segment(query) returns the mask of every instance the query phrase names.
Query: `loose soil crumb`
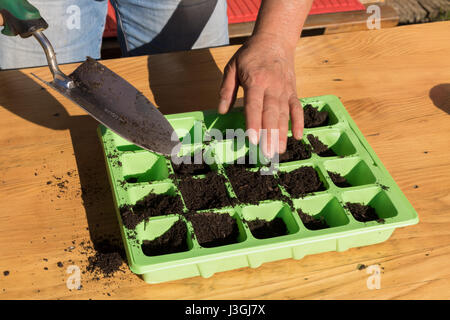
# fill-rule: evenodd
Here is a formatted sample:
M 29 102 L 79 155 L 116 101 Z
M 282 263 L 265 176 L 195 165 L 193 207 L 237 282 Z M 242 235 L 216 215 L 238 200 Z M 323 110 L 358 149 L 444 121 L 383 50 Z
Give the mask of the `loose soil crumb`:
M 179 188 L 183 197 L 186 207 L 190 210 L 199 210 L 217 208 L 228 206 L 231 204 L 225 184 L 225 178 L 215 172 L 206 173 L 206 177 L 199 180 L 189 176 L 185 177 L 179 184 Z
M 275 237 L 285 235 L 287 234 L 287 230 L 286 226 L 284 222 L 281 218 L 276 218 L 270 221 L 258 219 L 253 220 L 249 221 L 245 221 L 249 227 L 253 236 L 258 239 L 263 239 Z
M 242 166 L 237 166 L 231 165 L 226 168 L 226 173 L 230 181 L 234 191 L 240 202 L 245 203 L 257 204 L 260 201 L 269 199 L 276 200 L 282 199 L 282 194 L 277 182 L 277 179 L 272 175 L 262 175 L 260 171 L 254 172 L 248 171 Z
M 297 140 L 293 137 L 289 137 L 287 141 L 287 148 L 285 153 L 280 155 L 279 156 L 279 163 L 308 159 L 311 157 L 311 147 L 300 140 Z
M 142 249 L 144 254 L 148 256 L 154 256 L 179 252 L 186 251 L 188 250 L 187 241 L 187 229 L 186 225 L 182 220 L 178 220 L 172 227 L 163 234 L 153 240 L 144 240 L 142 244 Z
M 319 217 L 321 218 L 317 219 L 310 215 L 305 213 L 300 209 L 298 209 L 297 212 L 298 213 L 301 220 L 305 227 L 310 230 L 318 230 L 322 229 L 329 228 L 329 226 L 326 222 L 324 218 L 325 217 Z
M 362 222 L 366 222 L 375 220 L 380 223 L 384 223 L 384 219 L 380 218 L 379 217 L 373 207 L 359 203 L 353 203 L 347 202 L 344 207 L 344 208 L 348 209 L 356 220 Z
M 3 275 L 6 276 L 7 276 L 11 273 L 7 270 L 5 270 L 4 272 L 3 270 Z
M 120 212 L 123 223 L 128 229 L 135 229 L 140 222 L 147 220 L 151 217 L 178 213 L 182 213 L 183 209 L 183 204 L 181 199 L 178 195 L 174 196 L 162 194 L 151 194 L 138 201 L 135 205 L 128 205 L 120 207 Z
M 322 157 L 326 157 L 337 156 L 337 154 L 331 149 L 326 145 L 321 142 L 317 137 L 311 134 L 307 134 L 307 138 L 311 144 L 312 148 L 312 152 L 317 154 Z
M 297 169 L 290 172 L 282 172 L 280 175 L 280 180 L 281 184 L 291 196 L 296 197 L 303 197 L 307 194 L 313 192 L 325 190 L 323 184 L 314 168 L 310 166 L 302 167 Z
M 125 260 L 125 252 L 121 240 L 109 236 L 104 239 L 99 239 L 94 245 L 94 247 L 84 242 L 84 241 L 80 243 L 82 250 L 81 254 L 88 255 L 88 264 L 85 270 L 90 273 L 94 280 L 98 280 L 112 277 L 117 271 L 124 272 L 121 268 Z
M 63 266 L 63 263 L 61 262 L 57 262 L 57 266 L 60 268 L 64 267 Z
M 324 110 L 322 111 L 318 111 L 318 109 L 309 104 L 307 104 L 304 108 L 304 124 L 305 128 L 312 128 L 321 126 L 325 126 L 328 124 L 328 120 L 329 116 L 328 112 Z
M 201 246 L 206 247 L 214 247 L 226 245 L 238 242 L 239 230 L 236 220 L 226 213 L 220 213 L 207 212 L 205 213 L 189 213 L 186 218 L 192 223 L 196 237 Z
M 364 270 L 366 267 L 366 265 L 364 264 L 358 264 L 357 266 L 357 270 Z
M 351 187 L 352 185 L 349 183 L 348 182 L 345 177 L 341 176 L 340 174 L 335 172 L 327 171 L 331 179 L 336 186 L 343 188 L 347 187 Z

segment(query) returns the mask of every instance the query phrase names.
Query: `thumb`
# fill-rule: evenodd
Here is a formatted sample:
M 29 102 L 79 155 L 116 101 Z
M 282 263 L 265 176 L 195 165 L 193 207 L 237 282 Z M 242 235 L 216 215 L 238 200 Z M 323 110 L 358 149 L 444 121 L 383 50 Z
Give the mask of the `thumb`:
M 236 66 L 235 59 L 229 62 L 225 68 L 224 73 L 223 79 L 219 93 L 220 101 L 218 107 L 218 111 L 221 115 L 227 113 L 231 106 L 234 104 L 238 88 L 238 84 Z

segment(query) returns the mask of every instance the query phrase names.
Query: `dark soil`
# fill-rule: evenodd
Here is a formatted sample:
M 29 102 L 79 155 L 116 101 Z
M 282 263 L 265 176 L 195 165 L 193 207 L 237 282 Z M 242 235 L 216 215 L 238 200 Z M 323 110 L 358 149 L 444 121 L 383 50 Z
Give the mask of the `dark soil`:
M 129 183 L 136 183 L 138 182 L 138 178 L 134 177 L 130 177 L 126 179 L 126 182 Z
M 287 148 L 285 153 L 279 155 L 279 163 L 308 159 L 311 157 L 311 146 L 307 145 L 300 140 L 297 140 L 293 137 L 289 137 L 287 141 Z
M 179 188 L 182 194 L 186 207 L 190 210 L 199 210 L 217 208 L 228 206 L 231 204 L 231 200 L 228 195 L 225 184 L 225 178 L 215 172 L 209 172 L 204 179 L 195 179 L 189 176 L 185 177 L 179 184 Z
M 253 236 L 258 239 L 263 239 L 275 237 L 285 235 L 287 234 L 287 228 L 284 222 L 281 218 L 276 218 L 270 221 L 257 219 L 250 221 L 245 221 L 249 227 Z
M 99 275 L 103 278 L 107 278 L 113 276 L 116 272 L 121 271 L 121 267 L 125 260 L 125 253 L 123 248 L 121 245 L 107 239 L 99 241 L 95 244 L 95 254 L 88 257 L 88 265 L 86 269 L 88 272 Z M 98 276 L 96 279 L 100 279 Z
M 232 185 L 234 191 L 239 201 L 243 203 L 257 204 L 260 201 L 270 199 L 282 199 L 282 194 L 277 182 L 277 180 L 274 175 L 262 175 L 259 171 L 255 172 L 248 171 L 242 166 L 237 166 L 231 165 L 226 168 L 226 173 Z
M 300 209 L 298 209 L 297 212 L 302 222 L 307 229 L 312 230 L 318 230 L 328 228 L 330 228 L 323 217 L 321 217 L 317 219 L 310 215 L 305 213 Z
M 325 188 L 318 175 L 318 174 L 314 168 L 310 166 L 305 167 L 301 167 L 297 169 L 290 172 L 282 172 L 280 175 L 280 181 L 282 186 L 285 187 L 286 191 L 295 197 L 302 197 L 309 193 L 326 190 Z
M 331 149 L 326 145 L 321 142 L 317 137 L 311 134 L 308 134 L 307 137 L 312 147 L 312 151 L 322 157 L 326 157 L 337 156 L 337 154 Z
M 206 247 L 216 247 L 236 243 L 239 235 L 239 229 L 236 220 L 226 213 L 221 214 L 210 212 L 204 213 L 191 213 L 187 215 L 187 219 L 192 223 L 196 237 L 201 246 Z
M 359 203 L 352 203 L 348 202 L 345 204 L 345 208 L 349 210 L 355 219 L 360 222 L 364 222 L 373 221 L 375 220 L 380 223 L 384 223 L 384 219 L 380 218 L 379 217 L 373 207 Z
M 178 213 L 183 213 L 183 204 L 181 199 L 178 195 L 174 196 L 161 194 L 150 194 L 141 200 L 140 200 L 134 205 L 127 205 L 120 208 L 120 211 L 123 223 L 128 229 L 134 229 L 141 222 L 151 217 L 156 216 Z
M 259 166 L 260 165 L 257 160 L 253 156 L 250 162 L 250 156 L 248 152 L 245 156 L 245 157 L 238 158 L 233 165 L 235 166 L 239 166 L 247 168 L 254 168 Z M 245 163 L 238 163 L 240 162 L 244 161 L 243 162 Z
M 346 179 L 338 173 L 329 171 L 327 171 L 331 179 L 336 186 L 343 188 L 353 186 L 349 183 L 348 183 Z
M 172 227 L 163 234 L 153 240 L 144 240 L 142 244 L 142 249 L 144 254 L 148 256 L 155 256 L 186 251 L 188 250 L 187 239 L 187 229 L 186 224 L 181 220 L 176 221 Z
M 189 175 L 200 175 L 205 174 L 209 172 L 211 172 L 211 170 L 210 166 L 203 162 L 203 156 L 202 159 L 202 163 L 197 164 L 195 163 L 194 162 L 196 156 L 198 157 L 198 155 L 194 155 L 193 155 L 189 157 L 185 159 L 184 158 L 182 163 L 178 164 L 171 162 L 175 173 L 178 177 Z
M 328 124 L 329 116 L 328 112 L 324 110 L 322 111 L 318 111 L 318 109 L 309 104 L 307 104 L 304 108 L 304 124 L 305 128 L 312 128 L 321 126 L 325 126 Z

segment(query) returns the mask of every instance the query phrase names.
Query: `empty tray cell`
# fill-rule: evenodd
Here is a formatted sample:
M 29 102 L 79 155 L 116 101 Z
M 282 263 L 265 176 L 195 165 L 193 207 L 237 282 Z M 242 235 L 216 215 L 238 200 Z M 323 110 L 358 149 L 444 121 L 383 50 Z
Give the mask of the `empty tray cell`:
M 115 146 L 118 151 L 130 151 L 145 150 L 138 146 L 118 135 L 111 132 L 106 133 L 106 127 L 101 127 L 102 134 L 107 134 L 107 136 L 108 142 Z
M 145 256 L 157 256 L 187 251 L 193 247 L 192 238 L 185 222 L 178 217 L 174 216 L 161 219 L 157 219 L 151 220 L 137 232 L 137 241 L 141 243 L 141 248 Z
M 337 199 L 333 196 L 329 194 L 325 194 L 302 199 L 294 200 L 294 207 L 302 212 L 297 211 L 304 226 L 310 230 L 315 230 L 342 226 L 348 224 L 349 220 L 344 210 Z M 301 216 L 301 213 L 308 215 L 312 218 Z
M 380 223 L 384 223 L 386 219 L 394 217 L 397 215 L 397 210 L 391 200 L 386 191 L 378 187 L 373 187 L 371 188 L 366 188 L 358 190 L 347 191 L 342 193 L 342 199 L 345 205 L 345 207 L 353 216 L 357 221 L 362 222 L 376 221 Z
M 124 153 L 118 157 L 119 162 L 117 165 L 123 176 L 125 182 L 134 183 L 156 181 L 167 179 L 169 174 L 166 159 L 162 156 L 149 152 L 140 152 L 136 153 Z
M 276 237 L 296 233 L 299 231 L 299 227 L 293 217 L 289 206 L 278 201 L 277 202 L 273 202 L 250 206 L 243 207 L 242 212 L 243 218 L 250 230 L 253 236 L 258 239 L 263 239 Z
M 179 188 L 183 197 L 186 207 L 190 210 L 201 210 L 226 207 L 231 205 L 231 200 L 228 193 L 226 181 L 223 176 L 215 172 L 210 172 L 203 178 L 195 178 L 188 176 L 183 179 L 179 182 Z
M 242 222 L 236 212 L 228 210 L 221 212 L 217 211 L 201 212 L 197 212 L 191 213 L 186 216 L 187 220 L 192 224 L 195 236 L 200 245 L 207 248 L 215 247 L 238 243 L 246 240 L 246 234 Z
M 173 214 L 179 214 L 183 212 L 184 206 L 180 196 L 172 186 L 164 192 L 156 193 L 150 193 L 145 196 L 132 205 L 124 205 L 119 208 L 123 224 L 130 230 L 134 229 L 141 223 L 151 218 L 151 217 L 162 216 Z M 134 189 L 129 191 L 135 191 Z M 157 191 L 163 191 L 163 189 Z
M 203 142 L 204 134 L 204 129 L 202 121 L 197 120 L 195 117 L 181 117 L 179 118 L 174 118 L 168 119 L 169 123 L 171 124 L 174 129 L 180 140 L 184 144 L 200 144 Z
M 328 173 L 334 184 L 340 187 L 358 186 L 375 183 L 376 180 L 375 177 L 366 163 L 361 159 L 356 157 L 354 158 L 350 158 L 331 160 L 325 161 L 324 165 Z
M 217 140 L 219 137 L 215 136 L 220 132 L 222 139 L 226 139 L 226 130 L 234 130 L 241 129 L 243 133 L 246 129 L 246 122 L 244 113 L 242 108 L 240 108 L 231 111 L 224 115 L 220 115 L 214 112 L 214 113 L 205 114 L 204 118 L 204 122 L 207 130 L 207 133 Z
M 239 158 L 243 157 L 248 153 L 248 149 L 245 143 L 241 143 L 244 141 L 230 140 L 225 140 L 215 144 L 214 149 L 215 161 L 220 164 L 236 162 Z
M 311 146 L 307 144 L 302 140 L 297 140 L 292 136 L 288 137 L 287 144 L 287 148 L 285 153 L 279 155 L 279 161 L 280 163 L 296 161 L 303 160 L 311 158 Z
M 340 130 L 331 129 L 329 130 L 318 130 L 311 133 L 307 135 L 307 138 L 312 147 L 312 151 L 322 157 L 337 156 L 346 156 L 354 154 L 356 151 L 353 145 L 345 132 L 341 132 Z
M 312 164 L 306 163 L 300 166 L 297 165 L 281 166 L 278 173 L 280 185 L 294 198 L 303 197 L 308 194 L 323 191 L 328 189 L 328 184 L 320 170 Z

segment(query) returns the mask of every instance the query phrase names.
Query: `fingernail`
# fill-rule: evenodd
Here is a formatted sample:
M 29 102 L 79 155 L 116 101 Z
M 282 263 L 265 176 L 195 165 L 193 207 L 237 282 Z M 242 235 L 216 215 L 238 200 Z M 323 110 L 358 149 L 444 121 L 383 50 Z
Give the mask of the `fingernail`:
M 218 112 L 222 114 L 226 113 L 227 105 L 227 101 L 222 99 L 223 100 L 220 100 L 218 108 Z
M 248 136 L 250 143 L 254 144 L 252 145 L 257 145 L 258 143 L 258 137 L 256 133 L 256 130 L 250 129 L 248 131 Z

